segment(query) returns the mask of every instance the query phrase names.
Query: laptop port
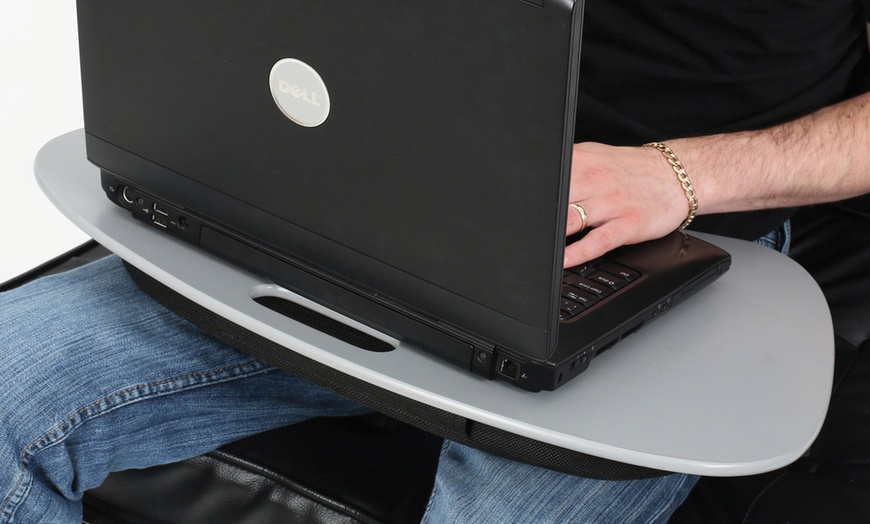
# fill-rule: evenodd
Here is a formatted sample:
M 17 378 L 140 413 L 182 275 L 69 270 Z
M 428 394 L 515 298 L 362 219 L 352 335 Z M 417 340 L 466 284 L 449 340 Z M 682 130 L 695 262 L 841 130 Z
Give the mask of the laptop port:
M 155 214 L 156 215 L 152 215 L 152 223 L 162 228 L 166 229 L 168 226 L 168 220 L 166 217 L 157 215 Z
M 124 186 L 121 192 L 121 197 L 124 203 L 130 205 L 134 203 L 133 189 L 128 186 Z
M 621 338 L 623 339 L 637 332 L 644 324 L 644 322 L 641 322 L 627 330 L 622 336 Z
M 500 362 L 498 369 L 499 374 L 504 376 L 513 380 L 517 380 L 519 377 L 520 368 L 519 364 L 509 359 L 505 358 Z
M 599 356 L 616 345 L 616 344 L 619 340 L 619 338 L 615 338 L 607 343 L 607 344 L 598 349 L 595 353 L 595 357 Z
M 168 216 L 168 211 L 160 204 L 156 202 L 153 205 L 153 211 L 158 214 L 165 216 Z

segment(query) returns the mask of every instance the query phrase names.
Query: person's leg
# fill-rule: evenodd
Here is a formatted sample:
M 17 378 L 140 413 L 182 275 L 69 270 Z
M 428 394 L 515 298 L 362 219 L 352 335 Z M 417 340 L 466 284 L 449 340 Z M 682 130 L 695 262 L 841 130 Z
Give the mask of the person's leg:
M 790 220 L 786 220 L 781 226 L 764 236 L 753 241 L 758 244 L 778 251 L 786 255 L 790 254 L 792 235 L 792 226 Z
M 423 522 L 427 524 L 453 523 L 474 524 L 505 523 L 597 523 L 665 523 L 675 509 L 681 504 L 697 481 L 697 477 L 678 474 L 648 479 L 625 481 L 605 481 L 567 475 L 494 456 L 454 442 L 445 442 L 440 460 L 434 489 Z
M 153 302 L 134 287 L 116 259 L 110 259 L 0 296 L 0 395 L 4 417 L 0 441 L 0 522 L 78 522 L 81 508 L 77 502 L 83 491 L 99 484 L 110 471 L 155 465 L 194 456 L 246 435 L 320 415 L 342 415 L 365 412 L 364 408 L 225 347 Z M 426 522 L 641 522 L 663 520 L 684 497 L 696 479 L 679 475 L 635 482 L 605 482 L 564 475 L 499 458 L 453 443 L 446 443 Z
M 319 415 L 346 415 L 368 411 L 356 404 L 228 348 L 155 303 L 136 288 L 117 259 L 113 257 L 56 277 L 46 278 L 0 296 L 0 474 L 0 523 L 80 523 L 82 492 L 100 484 L 109 472 L 170 462 L 201 454 L 238 438 Z

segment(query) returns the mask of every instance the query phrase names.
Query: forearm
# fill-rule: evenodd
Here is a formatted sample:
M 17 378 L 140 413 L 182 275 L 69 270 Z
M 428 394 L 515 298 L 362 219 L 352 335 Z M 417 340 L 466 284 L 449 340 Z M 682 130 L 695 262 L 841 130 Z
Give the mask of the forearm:
M 795 206 L 837 200 L 870 192 L 870 94 L 865 94 L 788 123 L 763 130 L 672 140 L 667 143 L 678 156 L 688 172 L 698 194 L 701 214 Z
M 838 200 L 870 192 L 870 93 L 787 123 L 767 129 L 665 141 L 685 168 L 697 194 L 700 214 L 708 214 L 805 205 Z M 688 206 L 687 197 L 667 160 L 656 149 L 645 147 L 612 147 L 599 144 L 584 143 L 575 145 L 570 202 L 580 204 L 586 212 L 591 230 L 584 239 L 566 248 L 565 262 L 567 267 L 597 257 L 618 246 L 656 238 L 676 229 L 687 218 Z M 580 214 L 569 211 L 567 233 L 572 234 L 581 228 Z
M 797 206 L 840 200 L 870 192 L 870 97 L 869 93 L 784 124 L 761 130 L 670 140 L 665 141 L 682 163 L 696 192 L 699 205 L 698 215 Z M 569 209 L 566 232 L 570 235 L 588 226 L 591 230 L 580 240 L 567 246 L 565 256 L 566 267 L 595 258 L 618 246 L 658 238 L 676 229 L 686 220 L 692 199 L 689 190 L 684 190 L 667 159 L 657 149 L 646 147 L 615 147 L 594 143 L 575 144 L 569 201 L 584 211 Z

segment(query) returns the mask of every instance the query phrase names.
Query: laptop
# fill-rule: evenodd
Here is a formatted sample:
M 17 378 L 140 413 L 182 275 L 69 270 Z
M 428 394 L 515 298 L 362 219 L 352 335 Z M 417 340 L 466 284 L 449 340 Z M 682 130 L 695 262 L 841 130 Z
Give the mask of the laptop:
M 682 232 L 642 245 L 620 248 L 601 261 L 563 272 L 568 189 L 575 121 L 583 3 L 568 0 L 268 1 L 183 0 L 163 2 L 78 0 L 87 157 L 99 167 L 106 196 L 147 224 L 477 375 L 506 382 L 530 391 L 554 390 L 582 373 L 595 357 L 716 279 L 730 266 L 729 254 Z

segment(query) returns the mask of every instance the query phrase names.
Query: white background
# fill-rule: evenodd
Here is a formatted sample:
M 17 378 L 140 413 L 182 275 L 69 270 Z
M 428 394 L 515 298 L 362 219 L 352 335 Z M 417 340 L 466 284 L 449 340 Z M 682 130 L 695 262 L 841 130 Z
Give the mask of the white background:
M 75 8 L 73 0 L 0 0 L 0 122 L 0 256 L 0 283 L 88 240 L 86 236 L 57 212 L 39 190 L 33 175 L 33 160 L 40 147 L 55 136 L 83 126 Z

